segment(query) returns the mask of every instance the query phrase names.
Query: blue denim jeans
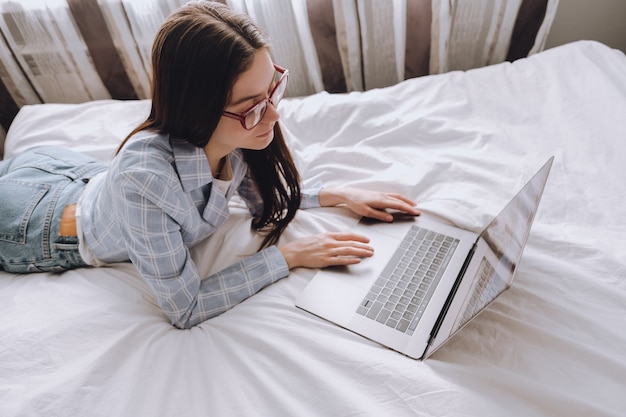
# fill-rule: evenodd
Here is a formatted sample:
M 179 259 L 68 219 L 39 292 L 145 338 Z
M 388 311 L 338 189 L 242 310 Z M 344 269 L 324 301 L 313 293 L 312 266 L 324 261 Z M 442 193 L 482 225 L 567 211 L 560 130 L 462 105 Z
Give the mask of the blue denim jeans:
M 79 153 L 60 148 L 48 147 L 38 147 L 9 159 L 0 162 L 0 268 L 9 272 L 20 273 L 43 272 L 59 272 L 69 269 L 86 266 L 78 253 L 78 237 L 58 236 L 63 211 L 66 205 L 76 203 L 90 178 L 107 168 L 106 164 Z

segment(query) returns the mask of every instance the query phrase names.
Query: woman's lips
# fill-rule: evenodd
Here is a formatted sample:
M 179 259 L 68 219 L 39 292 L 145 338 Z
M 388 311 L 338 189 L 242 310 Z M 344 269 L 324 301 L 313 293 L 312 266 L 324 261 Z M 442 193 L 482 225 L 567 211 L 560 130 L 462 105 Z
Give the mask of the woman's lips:
M 273 134 L 273 127 L 267 131 L 259 135 L 256 136 L 259 138 L 264 138 L 268 137 L 272 132 Z

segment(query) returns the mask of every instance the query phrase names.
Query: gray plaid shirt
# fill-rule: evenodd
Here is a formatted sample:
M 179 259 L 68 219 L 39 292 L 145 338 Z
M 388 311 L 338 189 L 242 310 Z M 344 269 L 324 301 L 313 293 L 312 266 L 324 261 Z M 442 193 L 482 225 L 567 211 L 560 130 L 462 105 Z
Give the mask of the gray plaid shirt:
M 236 191 L 255 215 L 262 207 L 262 202 L 246 174 L 247 168 L 240 150 L 233 151 L 230 156 L 233 178 L 225 195 L 219 187 L 213 187 L 213 178 L 204 151 L 182 140 L 148 132 L 141 132 L 132 139 L 112 162 L 108 171 L 91 180 L 80 202 L 80 228 L 83 233 L 83 243 L 101 264 L 131 261 L 142 275 L 156 296 L 160 306 L 175 327 L 189 328 L 232 307 L 272 283 L 288 275 L 288 267 L 279 250 L 273 245 L 205 279 L 200 276 L 190 255 L 189 249 L 213 233 L 229 216 L 228 201 Z M 302 208 L 319 206 L 318 192 L 303 193 Z

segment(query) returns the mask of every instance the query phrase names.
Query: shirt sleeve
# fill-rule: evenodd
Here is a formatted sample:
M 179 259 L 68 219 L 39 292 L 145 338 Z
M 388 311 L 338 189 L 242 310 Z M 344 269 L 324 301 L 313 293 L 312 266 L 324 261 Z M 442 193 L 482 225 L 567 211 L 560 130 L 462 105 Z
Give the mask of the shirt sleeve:
M 323 187 L 321 182 L 316 182 L 315 184 L 302 190 L 302 199 L 300 207 L 303 209 L 316 208 L 320 207 L 319 195 L 320 191 Z
M 175 194 L 162 192 L 172 186 L 167 180 L 147 171 L 136 172 L 127 174 L 118 188 L 119 195 L 114 204 L 128 250 L 129 258 L 143 277 L 155 295 L 159 305 L 174 326 L 181 328 L 189 328 L 229 309 L 259 291 L 266 286 L 288 275 L 288 267 L 281 253 L 275 246 L 269 247 L 228 267 L 223 270 L 204 279 L 200 277 L 197 269 L 183 240 L 181 226 L 174 219 L 176 211 L 188 206 L 174 198 L 170 201 L 164 194 L 170 196 Z

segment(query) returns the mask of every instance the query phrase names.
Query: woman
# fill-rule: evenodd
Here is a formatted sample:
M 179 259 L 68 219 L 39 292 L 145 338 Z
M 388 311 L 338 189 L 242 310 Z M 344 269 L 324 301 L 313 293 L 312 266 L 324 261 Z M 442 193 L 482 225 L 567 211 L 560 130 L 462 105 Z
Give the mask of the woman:
M 418 215 L 413 202 L 399 195 L 346 188 L 301 191 L 299 175 L 280 130 L 276 108 L 288 83 L 288 71 L 272 63 L 266 38 L 246 15 L 237 14 L 222 4 L 205 1 L 190 2 L 170 16 L 159 29 L 153 47 L 152 107 L 149 117 L 126 138 L 109 166 L 61 149 L 37 148 L 0 164 L 0 192 L 3 217 L 0 221 L 0 263 L 5 270 L 15 272 L 58 271 L 78 267 L 132 261 L 156 296 L 160 306 L 174 326 L 186 329 L 222 312 L 288 274 L 291 268 L 354 264 L 374 254 L 366 237 L 350 233 L 328 233 L 292 241 L 276 247 L 277 241 L 300 207 L 345 205 L 360 215 L 391 221 L 387 208 Z M 264 235 L 263 246 L 257 253 L 209 277 L 200 277 L 188 250 L 211 234 L 228 219 L 228 201 L 236 191 L 244 199 L 253 215 L 252 227 Z

